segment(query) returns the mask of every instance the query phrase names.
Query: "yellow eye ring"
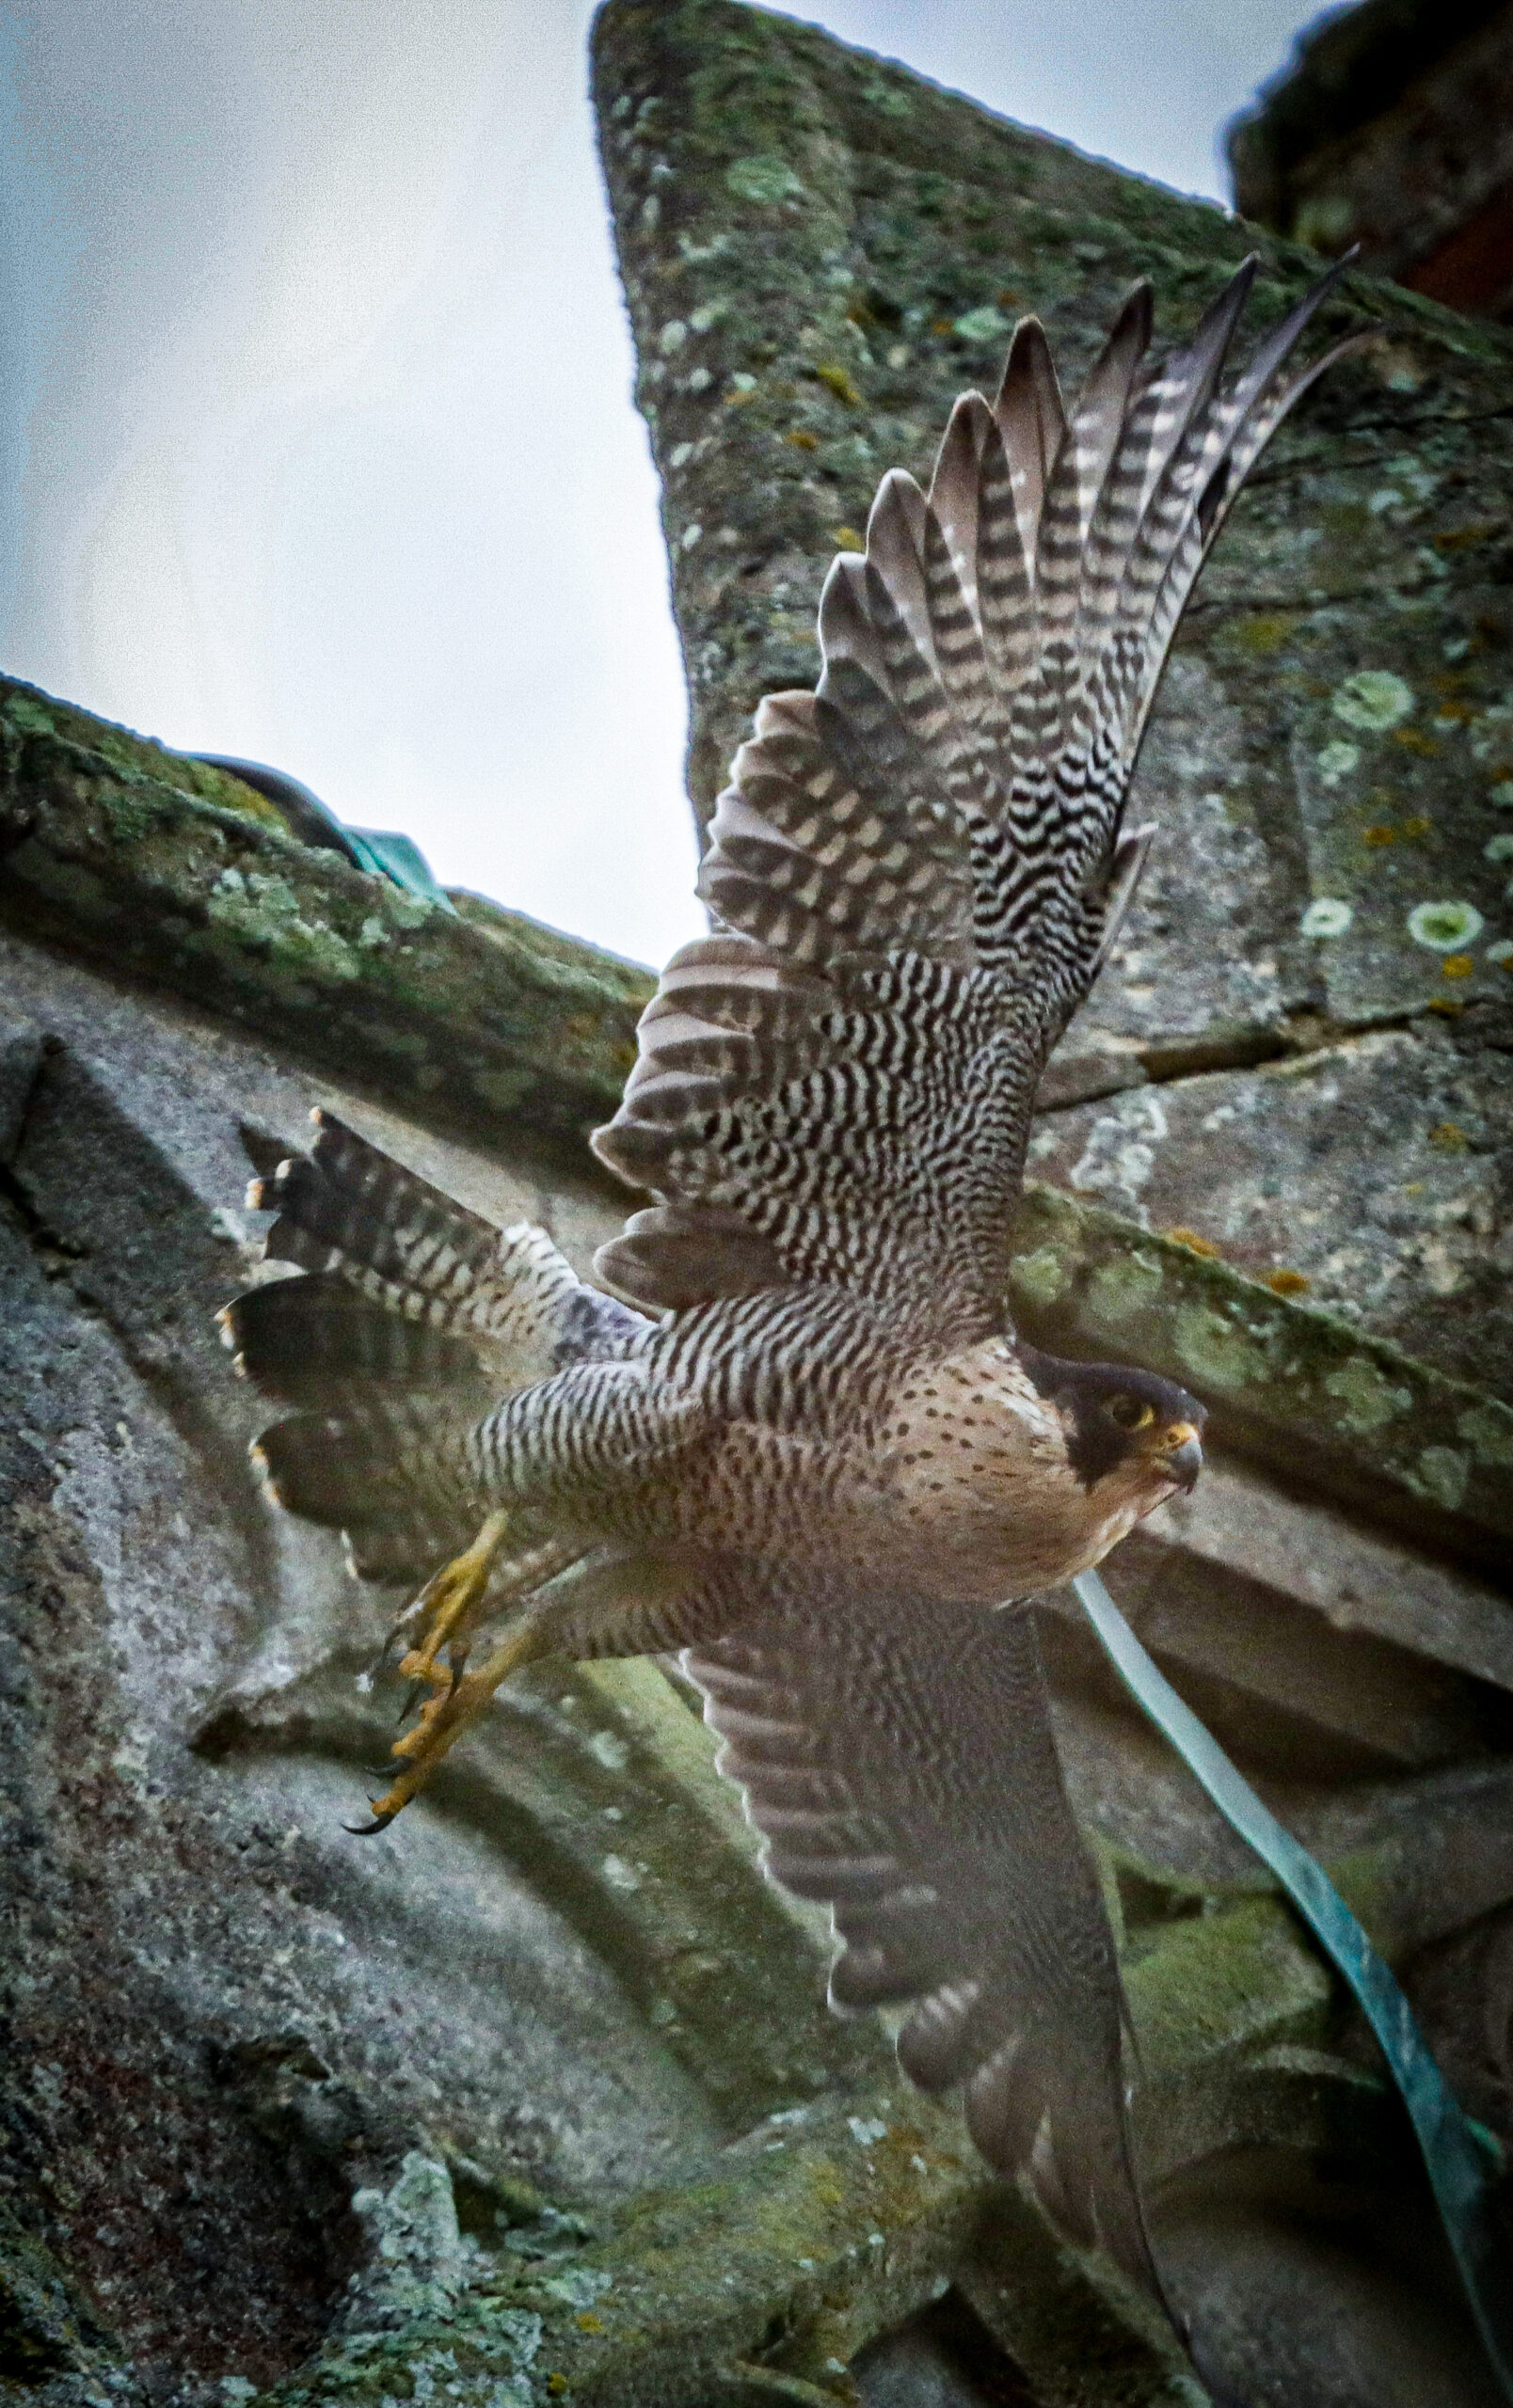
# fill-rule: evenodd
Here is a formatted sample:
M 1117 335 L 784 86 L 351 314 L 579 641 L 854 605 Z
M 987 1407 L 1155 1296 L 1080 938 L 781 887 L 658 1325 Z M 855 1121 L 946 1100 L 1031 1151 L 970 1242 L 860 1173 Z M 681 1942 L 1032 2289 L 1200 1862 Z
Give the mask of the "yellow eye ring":
M 1105 1413 L 1123 1430 L 1133 1431 L 1147 1427 L 1155 1419 L 1155 1409 L 1152 1404 L 1128 1394 L 1119 1394 L 1107 1400 L 1104 1407 Z

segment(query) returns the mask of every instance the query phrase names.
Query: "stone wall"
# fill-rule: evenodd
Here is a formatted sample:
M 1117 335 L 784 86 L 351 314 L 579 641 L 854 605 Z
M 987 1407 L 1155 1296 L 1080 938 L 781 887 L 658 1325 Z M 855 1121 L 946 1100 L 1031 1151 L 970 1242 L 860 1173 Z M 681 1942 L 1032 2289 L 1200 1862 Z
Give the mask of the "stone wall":
M 1078 2258 L 975 2162 L 954 2112 L 905 2090 L 879 2029 L 823 2010 L 824 1932 L 767 1888 L 688 1698 L 658 1666 L 547 1667 L 513 1685 L 422 1800 L 380 1840 L 346 1836 L 397 1705 L 375 1666 L 395 1600 L 347 1582 L 335 1544 L 270 1514 L 244 1461 L 259 1416 L 216 1341 L 213 1312 L 248 1276 L 263 1222 L 241 1206 L 245 1180 L 296 1146 L 318 1099 L 481 1211 L 541 1220 L 581 1266 L 623 1209 L 581 1143 L 616 1097 L 648 976 L 472 896 L 454 920 L 302 844 L 246 788 L 22 687 L 0 685 L 0 1816 L 10 1938 L 0 1972 L 0 2393 L 14 2408 L 247 2400 L 522 2404 L 1191 2400 L 1171 2343 L 1098 2260 Z M 1513 1415 L 1498 1395 L 1495 1128 L 1507 1009 L 1483 827 L 1496 821 L 1505 655 L 1488 511 L 1506 346 L 1430 312 L 1397 332 L 1302 424 L 1213 565 L 1142 773 L 1172 838 L 1112 979 L 1055 1065 L 1036 1144 L 1043 1171 L 1005 1255 L 1014 1310 L 1037 1338 L 1176 1370 L 1210 1402 L 1220 1444 L 1199 1493 L 1123 1549 L 1109 1577 L 1163 1665 L 1341 1883 L 1397 1965 L 1467 2106 L 1513 2142 L 1513 1626 L 1499 1578 L 1513 1530 Z M 1154 264 L 1180 324 L 1242 245 L 1226 219 L 1097 166 L 787 22 L 726 7 L 615 4 L 599 22 L 597 77 L 690 649 L 699 803 L 760 687 L 813 674 L 807 626 L 825 550 L 894 453 L 918 463 L 944 401 L 1002 341 L 981 316 L 1040 301 L 1076 358 L 1126 268 Z M 1144 2069 L 1138 2125 L 1164 2264 L 1234 2386 L 1317 2405 L 1483 2398 L 1411 2153 L 1362 2033 L 1269 1886 L 1115 1689 L 1064 1598 L 1043 1619 L 1067 1773 L 1117 1921 Z M 1470 896 L 1487 924 L 1460 980 L 1401 933 L 1422 870 L 1427 897 Z M 1298 936 L 1314 888 L 1356 905 L 1342 939 Z M 1394 845 L 1358 844 L 1367 796 L 1393 779 Z
M 1293 57 L 1228 130 L 1235 204 L 1242 214 L 1337 257 L 1357 245 L 1368 266 L 1457 309 L 1506 320 L 1513 311 L 1513 10 L 1505 0 L 1360 0 L 1360 5 L 1327 12 L 1300 37 Z

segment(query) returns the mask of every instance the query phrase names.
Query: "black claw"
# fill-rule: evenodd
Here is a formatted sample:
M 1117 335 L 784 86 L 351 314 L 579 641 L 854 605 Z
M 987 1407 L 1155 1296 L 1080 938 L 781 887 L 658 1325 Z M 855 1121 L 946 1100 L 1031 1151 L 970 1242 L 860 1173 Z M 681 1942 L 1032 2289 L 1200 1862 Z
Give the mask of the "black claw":
M 342 1829 L 353 1836 L 371 1836 L 378 1834 L 390 1826 L 399 1810 L 395 1809 L 382 1815 L 374 1814 L 374 1818 L 370 1822 L 358 1825 L 343 1824 Z M 370 1808 L 374 1803 L 370 1799 Z
M 380 1665 L 386 1664 L 391 1650 L 406 1637 L 406 1627 L 414 1618 L 414 1606 L 412 1601 L 402 1612 L 387 1635 L 379 1660 Z

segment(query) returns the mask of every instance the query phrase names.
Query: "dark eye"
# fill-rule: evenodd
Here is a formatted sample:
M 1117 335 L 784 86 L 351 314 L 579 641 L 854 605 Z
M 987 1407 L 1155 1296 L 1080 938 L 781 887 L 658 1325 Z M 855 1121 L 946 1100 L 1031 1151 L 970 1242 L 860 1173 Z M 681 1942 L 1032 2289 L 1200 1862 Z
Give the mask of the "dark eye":
M 1108 1417 L 1123 1429 L 1131 1431 L 1148 1426 L 1155 1420 L 1155 1409 L 1151 1404 L 1128 1394 L 1118 1394 L 1107 1400 L 1104 1408 Z

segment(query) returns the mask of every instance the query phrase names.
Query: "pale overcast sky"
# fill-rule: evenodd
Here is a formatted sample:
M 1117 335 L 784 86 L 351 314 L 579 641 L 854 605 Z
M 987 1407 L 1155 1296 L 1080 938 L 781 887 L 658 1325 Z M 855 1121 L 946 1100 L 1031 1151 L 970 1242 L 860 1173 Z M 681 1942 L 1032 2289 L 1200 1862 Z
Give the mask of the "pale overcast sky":
M 680 772 L 686 717 L 645 438 L 629 401 L 631 364 L 586 105 L 586 0 L 0 0 L 0 667 L 179 747 L 261 757 L 301 777 L 350 821 L 408 830 L 446 883 L 465 883 L 633 957 L 655 962 L 702 925 L 690 893 L 694 853 Z M 1225 196 L 1216 129 L 1281 62 L 1314 8 L 1255 0 L 838 0 L 788 10 L 1178 189 Z

